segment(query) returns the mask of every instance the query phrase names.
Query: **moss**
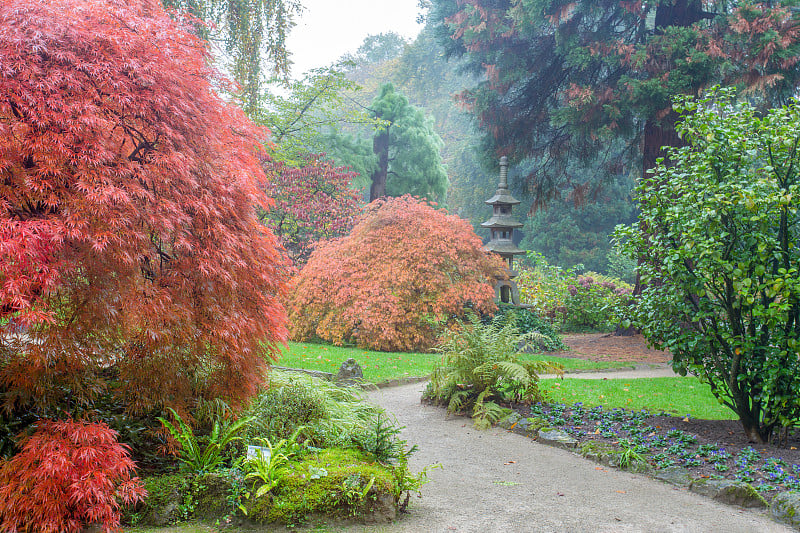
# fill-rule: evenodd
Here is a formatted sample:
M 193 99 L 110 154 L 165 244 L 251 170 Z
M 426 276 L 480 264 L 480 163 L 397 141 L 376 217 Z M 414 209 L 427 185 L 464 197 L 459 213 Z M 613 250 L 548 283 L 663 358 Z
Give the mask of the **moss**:
M 612 446 L 608 444 L 590 441 L 582 444 L 580 448 L 580 454 L 589 459 L 597 461 L 602 461 L 603 459 L 612 457 L 619 452 Z
M 192 481 L 192 490 L 195 500 L 195 517 L 203 519 L 210 519 L 217 518 L 236 512 L 237 497 L 244 488 L 244 480 L 240 471 L 233 469 L 225 469 L 218 471 L 199 475 Z
M 280 522 L 286 524 L 302 523 L 310 514 L 321 514 L 341 518 L 363 516 L 371 511 L 373 503 L 389 493 L 396 502 L 393 468 L 376 463 L 358 450 L 332 448 L 308 456 L 291 467 L 290 471 L 273 491 L 271 497 L 264 498 L 248 506 L 248 517 L 257 522 Z M 316 479 L 311 479 L 310 471 L 319 472 L 321 468 L 328 474 Z
M 547 429 L 547 421 L 539 417 L 528 417 L 527 420 L 528 425 L 526 429 L 529 432 L 533 433 L 543 429 Z
M 753 486 L 747 483 L 737 483 L 734 485 L 724 488 L 723 492 L 727 496 L 726 500 L 730 501 L 735 504 L 747 507 L 768 507 L 769 504 Z
M 168 475 L 148 477 L 142 481 L 147 493 L 145 500 L 134 507 L 129 506 L 124 509 L 123 519 L 126 523 L 161 526 L 171 524 L 190 516 L 193 510 L 191 491 L 191 476 L 186 474 L 168 474 Z

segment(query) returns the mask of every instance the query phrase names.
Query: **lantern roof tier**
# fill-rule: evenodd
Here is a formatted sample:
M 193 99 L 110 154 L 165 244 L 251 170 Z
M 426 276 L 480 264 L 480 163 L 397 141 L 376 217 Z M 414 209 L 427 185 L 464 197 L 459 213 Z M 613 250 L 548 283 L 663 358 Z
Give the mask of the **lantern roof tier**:
M 506 205 L 517 205 L 521 203 L 520 201 L 513 197 L 508 189 L 503 188 L 499 188 L 494 196 L 488 200 L 485 201 L 486 204 L 491 205 L 503 204 Z
M 508 228 L 510 229 L 524 227 L 523 223 L 517 220 L 510 214 L 508 215 L 493 215 L 488 221 L 481 223 L 481 226 L 487 228 Z
M 526 253 L 526 251 L 519 248 L 511 241 L 492 240 L 483 246 L 483 251 L 496 253 L 502 256 L 505 255 L 518 255 Z

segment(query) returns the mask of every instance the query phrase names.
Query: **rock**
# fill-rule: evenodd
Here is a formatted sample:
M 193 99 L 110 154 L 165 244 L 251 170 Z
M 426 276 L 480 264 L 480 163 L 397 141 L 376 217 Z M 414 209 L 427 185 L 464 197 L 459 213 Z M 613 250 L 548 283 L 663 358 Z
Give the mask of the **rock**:
M 385 523 L 389 523 L 393 521 L 397 518 L 397 502 L 393 494 L 379 494 L 376 499 L 369 506 L 367 514 L 363 517 L 363 521 L 368 524 Z
M 217 519 L 229 513 L 234 510 L 228 500 L 228 495 L 232 492 L 234 485 L 234 480 L 215 472 L 200 475 L 193 481 L 194 495 L 196 500 L 195 511 L 195 517 L 202 519 Z
M 789 491 L 781 493 L 775 496 L 770 506 L 770 513 L 775 520 L 785 523 L 797 529 L 800 529 L 800 492 Z
M 138 525 L 164 527 L 185 518 L 186 514 L 183 504 L 191 492 L 189 476 L 182 474 L 168 474 L 161 476 L 155 476 L 144 479 L 144 486 L 148 493 L 144 501 L 132 506 L 124 506 L 123 511 L 126 519 L 130 520 L 134 514 L 138 516 Z
M 335 379 L 336 383 L 342 385 L 351 385 L 359 383 L 363 381 L 363 373 L 361 368 L 354 358 L 349 358 L 341 365 Z
M 680 467 L 669 467 L 657 471 L 654 476 L 655 478 L 677 486 L 689 487 L 693 480 L 688 470 Z
M 178 521 L 183 517 L 183 513 L 178 502 L 172 501 L 166 503 L 162 506 L 152 510 L 143 523 L 159 527 L 170 525 Z
M 516 412 L 512 412 L 499 420 L 497 425 L 502 428 L 509 430 L 514 426 L 520 422 L 521 416 Z
M 702 479 L 698 480 L 693 480 L 690 487 L 690 491 L 706 496 L 723 503 L 749 508 L 765 508 L 767 503 L 761 495 L 749 484 L 725 479 Z
M 538 436 L 538 442 L 549 445 L 566 449 L 573 449 L 577 447 L 577 441 L 562 430 L 548 428 L 540 430 Z

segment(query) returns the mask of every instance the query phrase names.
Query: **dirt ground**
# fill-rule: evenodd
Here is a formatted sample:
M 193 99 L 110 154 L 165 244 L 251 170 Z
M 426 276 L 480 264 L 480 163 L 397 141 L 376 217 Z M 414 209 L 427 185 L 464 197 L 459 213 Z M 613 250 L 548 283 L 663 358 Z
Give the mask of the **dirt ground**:
M 563 352 L 557 352 L 553 354 L 597 361 L 618 361 L 644 363 L 667 363 L 671 361 L 671 355 L 667 352 L 657 350 L 647 347 L 646 341 L 642 335 L 637 335 L 630 337 L 614 336 L 613 334 L 592 333 L 588 334 L 566 334 L 562 336 L 562 340 L 571 350 Z

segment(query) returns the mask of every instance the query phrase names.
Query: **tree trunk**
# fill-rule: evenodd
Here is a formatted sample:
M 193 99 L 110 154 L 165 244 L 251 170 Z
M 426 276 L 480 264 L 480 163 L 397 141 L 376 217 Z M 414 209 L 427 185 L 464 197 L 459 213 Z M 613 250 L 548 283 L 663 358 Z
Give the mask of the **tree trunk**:
M 665 155 L 662 146 L 681 146 L 685 143 L 679 138 L 675 130 L 677 114 L 670 108 L 668 112 L 664 117 L 651 116 L 646 120 L 644 128 L 643 153 L 643 177 L 647 176 L 647 171 L 655 166 L 657 158 Z M 687 27 L 705 18 L 701 3 L 697 0 L 675 0 L 673 4 L 664 1 L 657 6 L 655 18 L 655 35 L 663 32 L 662 28 L 669 26 Z
M 684 143 L 675 130 L 675 125 L 678 117 L 674 110 L 670 108 L 663 117 L 651 116 L 645 121 L 642 148 L 642 178 L 646 178 L 650 169 L 654 168 L 659 157 L 667 157 L 663 147 L 668 146 L 681 147 Z M 669 26 L 687 27 L 705 18 L 701 3 L 697 0 L 675 0 L 673 4 L 665 3 L 660 3 L 656 9 L 655 24 L 655 34 L 661 33 L 663 28 Z M 642 286 L 638 272 L 633 292 L 634 297 L 641 294 Z M 615 336 L 632 335 L 630 328 L 626 329 L 618 327 L 615 332 Z M 647 259 L 643 257 L 638 257 L 639 266 Z M 646 228 L 641 229 L 646 232 L 650 230 Z
M 377 134 L 373 140 L 373 152 L 378 156 L 378 167 L 373 173 L 371 177 L 372 183 L 370 189 L 370 202 L 382 197 L 386 196 L 386 187 L 388 176 L 388 153 L 390 140 L 388 126 L 387 129 Z

